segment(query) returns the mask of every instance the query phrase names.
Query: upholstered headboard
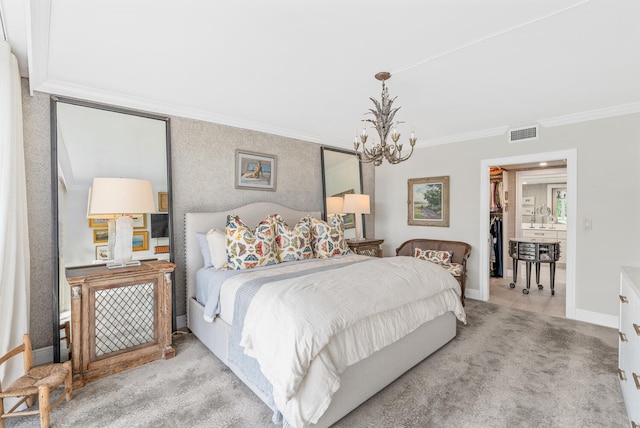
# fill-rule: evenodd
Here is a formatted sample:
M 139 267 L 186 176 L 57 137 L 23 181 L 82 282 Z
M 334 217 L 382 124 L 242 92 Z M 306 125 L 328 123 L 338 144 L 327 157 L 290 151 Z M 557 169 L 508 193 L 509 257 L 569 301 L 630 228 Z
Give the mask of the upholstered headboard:
M 205 233 L 215 227 L 224 231 L 228 214 L 238 214 L 245 223 L 251 227 L 255 226 L 269 214 L 280 214 L 287 223 L 292 226 L 304 216 L 309 215 L 320 218 L 322 214 L 318 211 L 299 211 L 275 203 L 265 202 L 257 202 L 233 209 L 220 212 L 185 213 L 185 256 L 186 264 L 185 268 L 187 300 L 195 295 L 195 274 L 204 264 L 197 238 L 196 233 Z

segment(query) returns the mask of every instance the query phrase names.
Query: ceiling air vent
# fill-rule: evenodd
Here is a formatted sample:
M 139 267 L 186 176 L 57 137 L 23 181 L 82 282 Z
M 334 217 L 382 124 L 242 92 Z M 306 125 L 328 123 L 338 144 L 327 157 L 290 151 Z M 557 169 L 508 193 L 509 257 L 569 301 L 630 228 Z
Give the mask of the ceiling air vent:
M 538 139 L 538 125 L 534 125 L 536 126 L 532 126 L 514 129 L 509 130 L 509 143 L 525 141 Z

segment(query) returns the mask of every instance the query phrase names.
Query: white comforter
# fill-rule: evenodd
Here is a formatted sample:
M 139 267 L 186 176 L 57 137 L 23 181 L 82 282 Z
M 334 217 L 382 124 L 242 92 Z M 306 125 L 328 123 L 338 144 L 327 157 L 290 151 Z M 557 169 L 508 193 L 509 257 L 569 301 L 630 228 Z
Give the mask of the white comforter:
M 357 263 L 326 272 L 316 273 L 300 278 L 267 283 L 255 295 L 246 314 L 241 343 L 247 353 L 259 362 L 261 371 L 273 386 L 274 401 L 288 423 L 297 427 L 303 427 L 318 421 L 331 402 L 331 398 L 340 385 L 340 375 L 346 368 L 406 335 L 424 323 L 452 310 L 460 321 L 467 321 L 459 299 L 460 287 L 456 280 L 447 272 L 437 265 L 410 257 L 392 257 Z M 345 259 L 362 257 L 348 255 Z

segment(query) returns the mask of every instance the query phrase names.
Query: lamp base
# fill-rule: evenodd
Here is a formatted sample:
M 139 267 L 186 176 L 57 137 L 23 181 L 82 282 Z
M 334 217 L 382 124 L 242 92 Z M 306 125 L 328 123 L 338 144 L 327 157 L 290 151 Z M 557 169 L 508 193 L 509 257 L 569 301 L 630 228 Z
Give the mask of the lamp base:
M 141 262 L 138 260 L 129 260 L 127 261 L 111 261 L 105 264 L 108 269 L 124 268 L 125 267 L 141 266 Z

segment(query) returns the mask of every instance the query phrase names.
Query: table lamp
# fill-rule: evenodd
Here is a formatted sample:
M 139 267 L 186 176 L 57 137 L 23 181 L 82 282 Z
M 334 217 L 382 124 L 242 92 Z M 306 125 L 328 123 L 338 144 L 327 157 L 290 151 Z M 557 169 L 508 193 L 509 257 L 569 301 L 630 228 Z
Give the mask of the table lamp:
M 364 239 L 361 232 L 362 214 L 370 214 L 370 199 L 369 195 L 361 194 L 344 194 L 344 204 L 343 208 L 346 213 L 354 213 L 355 217 L 356 233 L 355 241 Z
M 343 197 L 338 197 L 335 196 L 326 198 L 327 216 L 334 214 L 343 215 L 345 214 L 343 207 L 344 202 Z
M 94 178 L 92 186 L 89 191 L 87 214 L 88 218 L 108 219 L 108 248 L 110 261 L 106 264 L 108 268 L 113 268 L 140 265 L 139 261 L 132 260 L 133 222 L 133 217 L 156 211 L 154 197 L 150 180 L 120 178 Z

